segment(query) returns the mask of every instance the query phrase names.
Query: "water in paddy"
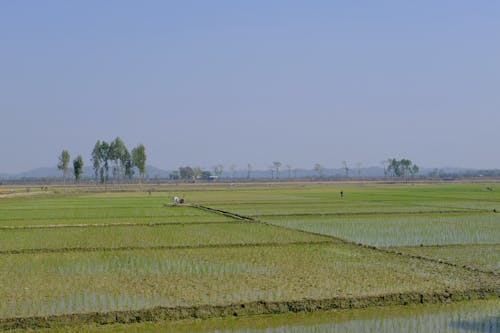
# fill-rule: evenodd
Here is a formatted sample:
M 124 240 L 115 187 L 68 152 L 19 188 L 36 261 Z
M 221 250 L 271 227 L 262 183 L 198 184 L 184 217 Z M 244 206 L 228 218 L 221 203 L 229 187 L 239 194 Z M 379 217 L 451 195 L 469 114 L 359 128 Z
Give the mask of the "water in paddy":
M 434 306 L 416 306 L 381 308 L 365 310 L 343 311 L 307 314 L 301 314 L 268 316 L 261 318 L 245 318 L 240 321 L 234 320 L 229 326 L 235 326 L 225 328 L 223 322 L 220 328 L 217 327 L 197 330 L 199 332 L 265 333 L 298 332 L 310 333 L 335 332 L 351 332 L 355 333 L 374 332 L 415 332 L 424 333 L 447 332 L 486 332 L 491 333 L 500 332 L 500 300 L 461 304 Z
M 416 332 L 423 333 L 446 332 L 486 332 L 491 333 L 500 332 L 500 301 L 495 302 L 439 306 L 431 306 L 427 307 L 421 306 L 381 308 L 366 310 L 362 310 L 308 314 L 288 315 L 282 318 L 280 316 L 270 317 L 267 326 L 255 328 L 241 321 L 241 327 L 201 330 L 199 332 L 269 333 L 294 332 L 314 333 L 331 332 L 351 332 L 355 333 L 374 332 Z
M 261 316 L 223 319 L 215 319 L 196 321 L 183 321 L 172 323 L 147 323 L 131 325 L 115 325 L 95 331 L 120 332 L 132 331 L 151 332 L 159 332 L 240 333 L 303 333 L 343 332 L 361 333 L 376 332 L 380 333 L 407 332 L 430 333 L 440 332 L 445 333 L 462 333 L 469 332 L 496 333 L 500 332 L 500 299 L 483 301 L 436 305 L 424 305 L 374 308 L 362 310 L 350 310 Z

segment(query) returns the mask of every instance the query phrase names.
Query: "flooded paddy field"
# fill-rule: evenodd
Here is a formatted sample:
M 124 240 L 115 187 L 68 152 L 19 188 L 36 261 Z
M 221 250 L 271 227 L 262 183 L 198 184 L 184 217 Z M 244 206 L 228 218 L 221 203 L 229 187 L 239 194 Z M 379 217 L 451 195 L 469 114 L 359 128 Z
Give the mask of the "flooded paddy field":
M 488 184 L 401 184 L 271 183 L 267 184 L 160 186 L 145 190 L 87 193 L 72 187 L 71 192 L 0 198 L 0 300 L 0 329 L 70 328 L 106 324 L 103 329 L 120 330 L 113 323 L 129 323 L 147 330 L 150 325 L 188 331 L 227 321 L 243 326 L 235 328 L 213 328 L 213 332 L 319 332 L 335 330 L 350 332 L 387 331 L 398 326 L 404 331 L 427 332 L 428 326 L 443 332 L 472 332 L 480 325 L 497 329 L 500 292 L 500 215 L 492 210 L 500 210 L 500 194 L 485 190 Z M 188 202 L 182 206 L 170 206 L 172 195 L 182 195 Z M 272 313 L 290 313 L 268 326 L 259 325 L 273 319 Z M 309 315 L 291 314 L 314 311 L 312 322 L 307 319 Z M 218 321 L 210 317 L 239 318 Z M 247 316 L 260 319 L 245 321 Z M 323 321 L 322 313 L 331 319 Z M 154 324 L 133 324 L 142 321 Z M 339 198 L 340 189 L 346 197 Z

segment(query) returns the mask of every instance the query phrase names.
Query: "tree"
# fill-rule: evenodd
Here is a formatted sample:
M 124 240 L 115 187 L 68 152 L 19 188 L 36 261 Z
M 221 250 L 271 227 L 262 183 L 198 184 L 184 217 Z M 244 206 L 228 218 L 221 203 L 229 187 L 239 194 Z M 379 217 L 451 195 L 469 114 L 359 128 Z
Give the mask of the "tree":
M 384 171 L 384 177 L 387 177 L 388 175 L 388 166 L 390 165 L 391 159 L 387 159 L 381 162 L 381 163 L 383 167 Z
M 348 166 L 347 161 L 343 161 L 342 164 L 343 164 L 343 168 L 345 172 L 345 177 L 348 178 L 349 176 L 349 170 Z
M 113 177 L 115 181 L 120 179 L 120 176 L 123 172 L 126 161 L 124 160 L 126 156 L 126 152 L 128 153 L 127 149 L 124 144 L 122 140 L 118 136 L 109 144 L 109 151 L 108 158 L 114 162 L 113 171 Z
M 83 164 L 84 166 L 83 160 L 81 155 L 78 155 L 76 159 L 73 161 L 73 165 L 75 180 L 75 181 L 77 184 L 83 172 Z
M 179 175 L 181 179 L 186 180 L 190 180 L 194 179 L 194 171 L 191 167 L 187 166 L 185 167 L 179 167 Z
M 286 164 L 285 167 L 287 168 L 288 172 L 288 177 L 290 180 L 292 171 L 292 166 L 290 164 Z
M 419 167 L 415 164 L 414 164 L 411 169 L 411 174 L 413 178 L 416 174 L 418 174 L 419 170 Z
M 233 164 L 231 166 L 230 164 L 230 169 L 232 174 L 231 178 L 234 179 L 236 174 L 237 165 Z
M 102 141 L 100 146 L 100 150 L 99 154 L 101 162 L 100 173 L 101 183 L 107 183 L 107 181 L 109 177 L 109 156 L 110 146 L 107 142 L 103 141 Z
M 356 164 L 358 173 L 358 178 L 362 177 L 361 176 L 361 168 L 362 164 L 361 162 L 357 162 Z
M 203 172 L 204 171 L 200 168 L 202 167 L 194 167 L 193 169 L 192 167 L 193 173 L 194 180 L 195 179 L 200 179 Z
M 134 172 L 133 168 L 134 166 L 132 161 L 131 156 L 127 149 L 125 149 L 124 154 L 122 157 L 122 162 L 124 166 L 124 176 L 130 180 L 133 176 L 135 172 Z
M 408 175 L 409 177 L 411 167 L 412 165 L 412 161 L 407 159 L 404 159 L 404 158 L 399 161 L 401 170 L 401 176 L 402 176 L 404 180 L 408 180 Z
M 316 163 L 314 167 L 314 171 L 318 173 L 318 177 L 321 178 L 323 177 L 322 172 L 323 168 L 321 164 L 317 163 Z
M 404 158 L 400 160 L 393 158 L 388 160 L 387 173 L 391 176 L 399 177 L 407 181 L 410 175 L 415 175 L 419 170 L 418 166 L 414 164 L 411 160 Z
M 220 178 L 222 174 L 223 170 L 223 165 L 220 164 L 214 167 L 214 175 L 218 178 Z
M 274 169 L 275 167 L 276 173 L 276 179 L 279 179 L 279 168 L 281 167 L 282 163 L 278 161 L 274 161 L 273 164 Z
M 141 178 L 143 180 L 146 169 L 146 152 L 145 148 L 143 144 L 139 144 L 137 147 L 132 150 L 132 164 L 138 168 Z
M 394 158 L 388 160 L 389 162 L 389 164 L 387 168 L 387 171 L 390 176 L 393 176 L 400 177 L 402 173 L 401 172 L 401 168 L 400 161 Z
M 67 150 L 63 150 L 61 153 L 61 155 L 59 157 L 59 162 L 57 166 L 59 170 L 63 171 L 63 181 L 65 182 L 66 177 L 69 169 L 68 167 L 70 160 L 70 155 L 68 151 Z
M 95 145 L 91 155 L 91 159 L 93 163 L 93 167 L 95 175 L 95 180 L 96 184 L 98 183 L 99 173 L 99 171 L 101 167 L 101 159 L 102 161 L 101 154 L 101 142 L 98 140 Z
M 200 177 L 200 179 L 205 180 L 211 180 L 211 176 L 212 176 L 210 171 L 202 171 Z

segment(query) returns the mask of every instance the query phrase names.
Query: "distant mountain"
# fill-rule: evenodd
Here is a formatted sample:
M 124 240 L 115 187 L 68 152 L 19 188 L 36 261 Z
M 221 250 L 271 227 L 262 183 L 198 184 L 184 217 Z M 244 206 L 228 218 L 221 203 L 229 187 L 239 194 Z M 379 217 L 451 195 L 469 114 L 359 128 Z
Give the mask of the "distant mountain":
M 52 178 L 58 178 L 62 177 L 62 172 L 56 167 L 42 167 L 34 169 L 28 171 L 15 174 L 0 173 L 0 179 L 10 180 L 29 179 Z M 149 178 L 168 178 L 171 172 L 149 165 L 146 168 L 146 176 Z M 88 166 L 84 166 L 83 171 L 83 177 L 88 178 L 92 178 L 94 175 L 94 171 L 92 167 Z M 69 176 L 72 177 L 73 175 L 73 171 L 71 167 L 69 171 Z M 138 176 L 138 172 L 136 169 L 135 176 Z
M 150 165 L 147 165 L 146 168 L 146 176 L 149 178 L 169 178 L 171 171 L 167 171 Z M 138 173 L 136 169 L 136 174 Z
M 450 167 L 440 168 L 429 168 L 421 167 L 418 176 L 441 178 L 474 177 L 500 177 L 500 169 L 487 169 L 489 170 Z M 55 179 L 62 179 L 62 172 L 55 167 L 41 167 L 29 171 L 15 174 L 0 173 L 0 180 L 46 179 L 50 178 Z M 288 169 L 282 166 L 279 170 L 279 178 L 283 180 L 290 179 L 314 179 L 319 178 L 320 174 L 312 169 L 296 168 Z M 380 167 L 369 167 L 361 168 L 351 167 L 349 170 L 349 178 L 380 178 L 385 177 L 384 169 Z M 173 171 L 166 170 L 149 165 L 146 165 L 146 179 L 168 179 Z M 321 179 L 344 179 L 346 175 L 344 168 L 322 168 L 321 173 Z M 269 169 L 251 170 L 250 179 L 265 179 L 276 178 L 276 169 L 267 168 Z M 220 178 L 227 179 L 246 179 L 248 176 L 248 170 L 242 169 L 231 171 L 225 169 Z M 83 178 L 94 178 L 94 170 L 89 166 L 84 166 Z M 73 177 L 73 172 L 71 168 L 68 175 L 69 179 Z M 136 168 L 134 177 L 140 177 Z M 111 167 L 109 171 L 111 176 L 112 172 Z M 211 172 L 214 170 L 207 170 Z
M 16 174 L 11 175 L 10 174 L 11 178 L 17 179 L 24 178 L 33 178 L 60 177 L 62 173 L 57 167 L 41 167 L 39 168 L 33 169 L 28 171 Z

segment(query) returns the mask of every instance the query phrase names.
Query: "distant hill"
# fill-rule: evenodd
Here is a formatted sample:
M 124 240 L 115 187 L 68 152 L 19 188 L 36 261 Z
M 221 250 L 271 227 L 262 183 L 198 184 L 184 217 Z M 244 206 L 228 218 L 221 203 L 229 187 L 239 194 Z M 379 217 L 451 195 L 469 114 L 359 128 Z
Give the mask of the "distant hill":
M 443 168 L 429 168 L 421 167 L 418 176 L 438 178 L 482 177 L 500 177 L 500 169 L 486 169 L 488 170 L 476 169 L 447 167 Z M 0 173 L 0 180 L 14 180 L 57 179 L 62 179 L 62 172 L 55 167 L 42 167 L 16 174 Z M 319 173 L 311 169 L 297 168 L 288 169 L 282 166 L 279 171 L 279 178 L 283 180 L 288 179 L 314 179 L 319 178 Z M 385 177 L 384 169 L 380 167 L 369 167 L 361 168 L 351 167 L 349 170 L 349 178 L 381 178 Z M 172 171 L 159 168 L 151 165 L 146 165 L 146 179 L 168 179 L 172 173 Z M 325 168 L 321 170 L 321 178 L 326 179 L 342 179 L 346 176 L 344 168 Z M 252 170 L 250 175 L 251 179 L 265 179 L 276 178 L 275 170 L 268 169 Z M 225 170 L 220 177 L 224 179 L 246 179 L 248 175 L 248 171 L 243 169 L 233 171 Z M 83 178 L 94 178 L 94 170 L 89 165 L 84 168 Z M 72 179 L 73 173 L 71 168 L 68 177 Z M 138 177 L 139 173 L 136 169 L 134 177 Z M 112 172 L 110 169 L 110 177 Z M 206 170 L 211 172 L 214 170 Z
M 16 174 L 0 173 L 0 179 L 10 180 L 29 179 L 52 178 L 58 178 L 62 177 L 62 172 L 58 168 L 54 166 L 55 167 L 42 167 L 19 173 Z M 168 178 L 171 172 L 149 165 L 146 168 L 146 176 L 149 178 Z M 94 175 L 94 171 L 92 167 L 88 166 L 84 166 L 83 171 L 83 177 L 88 178 L 92 178 Z M 70 167 L 69 175 L 73 176 L 73 171 Z M 135 176 L 138 176 L 138 171 L 136 170 Z

